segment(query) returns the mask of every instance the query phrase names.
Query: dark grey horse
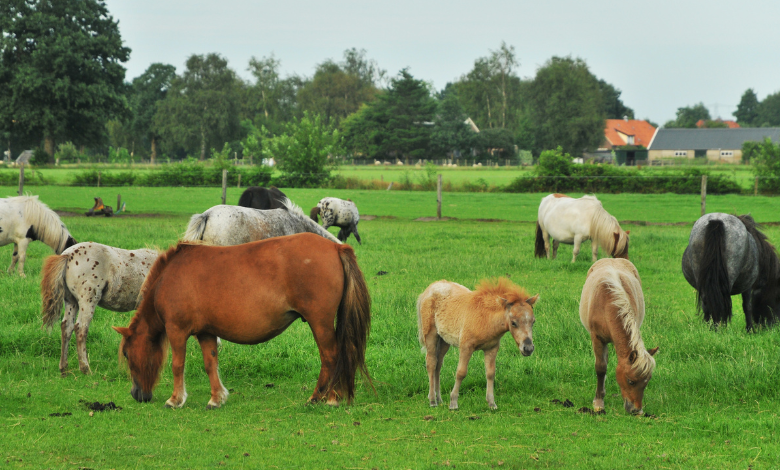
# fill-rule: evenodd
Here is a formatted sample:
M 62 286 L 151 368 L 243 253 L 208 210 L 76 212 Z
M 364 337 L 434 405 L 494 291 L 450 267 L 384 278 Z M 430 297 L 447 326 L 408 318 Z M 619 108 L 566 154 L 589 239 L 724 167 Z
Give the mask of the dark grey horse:
M 238 206 L 263 210 L 274 209 L 287 209 L 283 202 L 287 196 L 274 186 L 268 188 L 253 186 L 246 189 L 239 198 Z
M 682 270 L 686 279 L 697 291 L 697 308 L 703 311 L 704 321 L 713 321 L 716 325 L 731 321 L 732 311 L 731 295 L 741 294 L 747 330 L 752 330 L 754 324 L 771 325 L 776 321 L 780 311 L 779 287 L 780 275 L 777 253 L 750 215 L 736 216 L 720 213 L 711 213 L 701 217 L 695 223 L 682 259 Z

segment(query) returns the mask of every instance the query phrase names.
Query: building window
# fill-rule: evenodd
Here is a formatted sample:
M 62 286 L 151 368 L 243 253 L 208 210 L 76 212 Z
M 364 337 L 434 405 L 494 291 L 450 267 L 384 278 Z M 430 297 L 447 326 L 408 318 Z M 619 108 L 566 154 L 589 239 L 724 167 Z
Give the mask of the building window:
M 721 151 L 720 154 L 721 157 L 731 157 L 734 155 L 733 151 Z
M 634 136 L 630 135 L 628 136 L 627 137 L 627 144 L 630 145 L 634 145 Z
M 687 156 L 687 151 L 675 151 L 674 156 Z

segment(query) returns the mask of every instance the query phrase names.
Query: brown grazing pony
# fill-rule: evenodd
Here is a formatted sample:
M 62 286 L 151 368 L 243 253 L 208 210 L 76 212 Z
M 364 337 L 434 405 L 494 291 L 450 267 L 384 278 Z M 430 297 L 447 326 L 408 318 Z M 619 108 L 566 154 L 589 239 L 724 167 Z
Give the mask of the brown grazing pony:
M 505 278 L 500 278 L 497 282 L 481 281 L 474 292 L 461 285 L 444 280 L 433 282 L 419 297 L 417 303 L 418 327 L 418 338 L 426 357 L 426 366 L 429 378 L 429 403 L 433 408 L 442 402 L 439 380 L 443 359 L 451 345 L 460 348 L 460 352 L 455 384 L 450 396 L 450 410 L 458 409 L 459 388 L 466 375 L 469 361 L 474 351 L 483 349 L 487 382 L 486 398 L 490 408 L 497 409 L 494 399 L 495 362 L 502 336 L 509 330 L 524 356 L 530 356 L 534 350 L 532 338 L 532 328 L 535 321 L 533 307 L 540 295 L 531 297 L 520 287 Z
M 201 346 L 205 368 L 212 386 L 208 408 L 220 407 L 229 394 L 219 378 L 216 337 L 241 344 L 255 344 L 267 341 L 280 334 L 299 317 L 309 324 L 320 352 L 321 370 L 310 401 L 326 400 L 329 405 L 337 405 L 340 398 L 350 402 L 354 395 L 355 374 L 358 368 L 370 380 L 365 364 L 365 350 L 370 327 L 370 299 L 366 284 L 351 246 L 334 243 L 313 233 L 302 233 L 228 247 L 180 243 L 161 255 L 152 267 L 141 290 L 142 301 L 128 328 L 113 328 L 123 336 L 119 353 L 127 360 L 133 383 L 131 394 L 139 402 L 150 401 L 163 364 L 168 342 L 172 350 L 173 393 L 166 403 L 167 407 L 182 407 L 187 397 L 184 381 L 184 370 L 187 338 L 195 335 Z
M 651 378 L 656 365 L 653 355 L 658 351 L 657 347 L 651 350 L 646 350 L 639 330 L 645 315 L 644 299 L 639 274 L 635 267 L 630 261 L 620 258 L 604 258 L 593 264 L 589 271 L 582 291 L 580 305 L 580 320 L 590 334 L 595 357 L 595 366 L 597 378 L 597 387 L 593 405 L 595 411 L 604 410 L 605 385 L 608 357 L 608 343 L 613 343 L 618 359 L 616 378 L 624 400 L 624 407 L 627 413 L 641 414 L 644 391 Z

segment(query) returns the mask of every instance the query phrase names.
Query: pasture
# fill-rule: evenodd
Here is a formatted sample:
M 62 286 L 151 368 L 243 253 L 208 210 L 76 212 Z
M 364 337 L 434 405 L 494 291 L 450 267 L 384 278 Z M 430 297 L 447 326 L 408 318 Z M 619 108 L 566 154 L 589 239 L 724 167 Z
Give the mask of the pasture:
M 89 334 L 90 376 L 82 375 L 72 348 L 69 374 L 61 379 L 58 368 L 60 341 L 59 326 L 50 333 L 40 330 L 40 268 L 50 249 L 39 242 L 29 244 L 25 279 L 0 273 L 0 413 L 3 432 L 0 461 L 10 468 L 447 468 L 776 468 L 780 463 L 778 404 L 780 327 L 747 335 L 739 297 L 734 298 L 734 322 L 715 331 L 701 321 L 695 311 L 695 293 L 682 276 L 680 262 L 693 223 L 699 215 L 699 197 L 670 195 L 598 195 L 607 209 L 631 231 L 630 258 L 640 273 L 647 307 L 641 334 L 647 347 L 659 347 L 656 370 L 643 396 L 647 418 L 626 415 L 614 375 L 616 359 L 610 352 L 604 416 L 576 412 L 592 405 L 596 383 L 590 338 L 578 319 L 578 303 L 591 257 L 582 255 L 571 264 L 571 246 L 562 245 L 555 261 L 533 258 L 536 211 L 543 194 L 445 193 L 442 211 L 447 221 L 415 221 L 436 215 L 436 194 L 428 192 L 283 189 L 306 212 L 324 195 L 353 199 L 360 209 L 362 246 L 350 239 L 372 295 L 372 327 L 366 359 L 377 393 L 359 381 L 353 405 L 306 405 L 321 363 L 308 325 L 296 321 L 288 330 L 268 343 L 250 347 L 224 342 L 219 356 L 222 381 L 232 394 L 221 410 L 206 410 L 210 387 L 197 341 L 188 342 L 186 376 L 189 399 L 182 410 L 162 407 L 173 387 L 170 365 L 165 366 L 152 403 L 138 403 L 130 397 L 130 379 L 117 363 L 119 336 L 110 326 L 127 326 L 132 314 L 97 310 Z M 524 358 L 509 335 L 504 336 L 497 360 L 495 398 L 498 410 L 490 410 L 485 400 L 483 353 L 475 353 L 461 388 L 458 412 L 428 406 L 425 360 L 417 340 L 416 298 L 433 280 L 446 279 L 473 288 L 479 279 L 503 275 L 541 297 L 535 307 L 534 354 Z M 220 202 L 220 188 L 74 188 L 26 187 L 54 209 L 72 213 L 62 219 L 77 241 L 94 241 L 127 249 L 169 246 L 183 233 L 190 216 Z M 708 196 L 707 212 L 751 213 L 758 222 L 780 222 L 780 200 L 774 197 Z M 121 218 L 83 217 L 97 195 L 113 206 L 120 191 L 130 212 Z M 453 388 L 457 349 L 445 357 L 441 377 L 443 395 Z M 86 404 L 114 402 L 121 410 L 91 411 Z M 764 229 L 772 243 L 780 244 L 780 227 L 771 224 Z M 10 264 L 11 246 L 0 247 L 2 269 Z M 241 191 L 230 188 L 227 203 L 236 204 Z M 568 408 L 552 400 L 573 402 Z

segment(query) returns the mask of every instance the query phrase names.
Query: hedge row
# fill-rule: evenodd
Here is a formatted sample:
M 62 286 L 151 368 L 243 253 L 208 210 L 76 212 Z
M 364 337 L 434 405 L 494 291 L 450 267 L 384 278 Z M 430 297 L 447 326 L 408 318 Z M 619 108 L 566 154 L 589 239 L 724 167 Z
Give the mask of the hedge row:
M 72 184 L 76 186 L 96 186 L 100 177 L 100 186 L 222 186 L 222 168 L 187 162 L 165 165 L 158 169 L 141 172 L 126 171 L 113 173 L 109 172 L 99 174 L 96 169 L 86 170 L 76 174 L 73 179 Z M 271 180 L 272 171 L 269 167 L 261 166 L 251 166 L 246 168 L 232 167 L 228 172 L 228 185 L 237 185 L 239 174 L 241 177 L 241 184 L 245 186 L 266 186 Z

